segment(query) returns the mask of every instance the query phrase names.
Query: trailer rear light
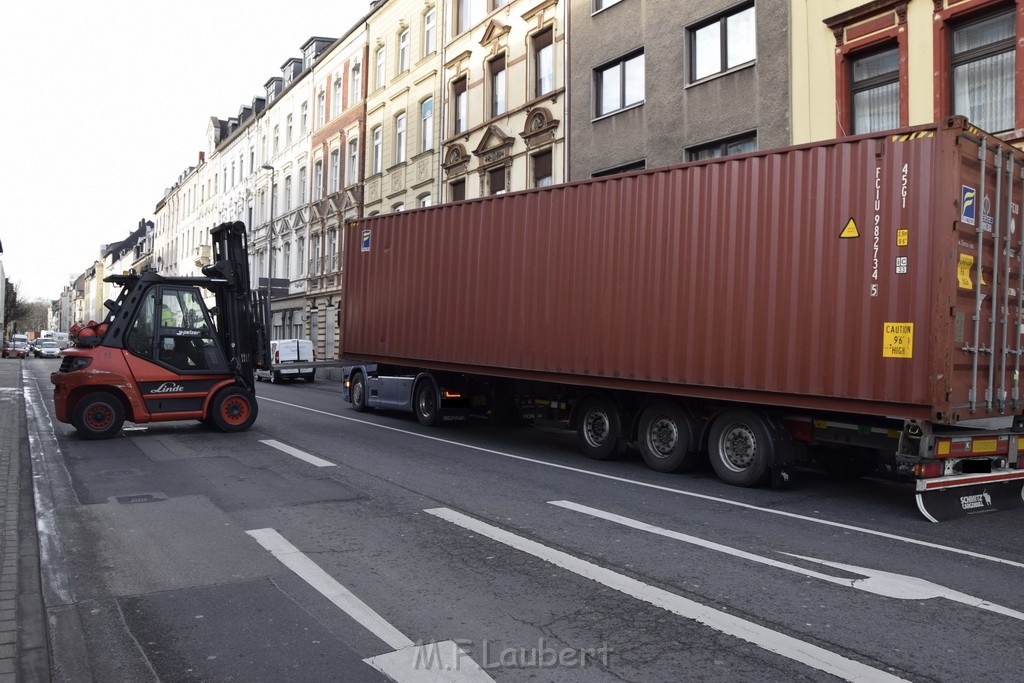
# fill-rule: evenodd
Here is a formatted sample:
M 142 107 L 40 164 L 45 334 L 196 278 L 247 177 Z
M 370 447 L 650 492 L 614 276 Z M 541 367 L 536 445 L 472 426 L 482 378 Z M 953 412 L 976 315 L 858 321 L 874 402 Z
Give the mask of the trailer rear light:
M 929 461 L 927 462 L 919 463 L 914 466 L 914 472 L 915 478 L 920 479 L 933 478 L 942 476 L 944 468 L 944 463 L 940 461 Z
M 980 455 L 1005 455 L 1009 453 L 1010 436 L 985 436 L 983 437 L 941 437 L 936 439 L 935 450 L 936 457 L 941 458 L 962 457 Z
M 275 365 L 280 363 L 279 358 L 279 351 L 275 351 L 274 356 L 274 361 Z

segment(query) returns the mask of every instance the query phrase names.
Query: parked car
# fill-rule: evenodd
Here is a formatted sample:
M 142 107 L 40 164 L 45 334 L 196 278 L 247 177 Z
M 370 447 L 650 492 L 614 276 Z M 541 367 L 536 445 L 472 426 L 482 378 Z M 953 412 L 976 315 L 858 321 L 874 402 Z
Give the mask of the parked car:
M 61 349 L 56 341 L 48 338 L 45 338 L 35 341 L 34 348 L 34 355 L 38 358 L 59 358 Z
M 312 341 L 307 339 L 284 339 L 270 341 L 271 369 L 267 370 L 255 370 L 256 381 L 267 379 L 274 383 L 301 378 L 312 384 L 315 380 L 315 367 L 310 364 L 316 360 Z
M 28 342 L 20 339 L 11 339 L 4 342 L 2 352 L 2 357 L 7 358 L 11 357 L 24 359 L 29 353 Z

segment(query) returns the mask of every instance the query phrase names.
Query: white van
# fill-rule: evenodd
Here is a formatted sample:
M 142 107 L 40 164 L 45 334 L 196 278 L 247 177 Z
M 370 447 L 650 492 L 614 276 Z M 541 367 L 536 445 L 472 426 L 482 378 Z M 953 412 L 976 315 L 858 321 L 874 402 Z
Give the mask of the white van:
M 315 368 L 310 364 L 316 360 L 312 341 L 308 339 L 284 339 L 270 341 L 271 370 L 256 370 L 256 377 L 258 381 L 269 378 L 272 383 L 278 383 L 284 380 L 304 379 L 311 384 L 315 381 Z

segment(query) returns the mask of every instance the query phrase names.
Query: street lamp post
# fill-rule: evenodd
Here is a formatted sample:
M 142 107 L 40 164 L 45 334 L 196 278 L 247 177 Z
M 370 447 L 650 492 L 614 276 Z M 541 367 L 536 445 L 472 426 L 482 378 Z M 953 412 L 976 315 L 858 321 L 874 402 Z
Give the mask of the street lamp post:
M 270 219 L 268 225 L 268 260 L 266 294 L 266 317 L 267 323 L 270 327 L 268 338 L 273 336 L 273 329 L 271 303 L 272 292 L 273 266 L 273 250 L 274 232 L 273 225 L 275 214 L 275 197 L 276 193 L 275 182 L 276 171 L 275 167 L 269 164 L 263 164 L 260 168 L 271 171 L 271 183 L 270 192 L 271 196 L 270 209 Z

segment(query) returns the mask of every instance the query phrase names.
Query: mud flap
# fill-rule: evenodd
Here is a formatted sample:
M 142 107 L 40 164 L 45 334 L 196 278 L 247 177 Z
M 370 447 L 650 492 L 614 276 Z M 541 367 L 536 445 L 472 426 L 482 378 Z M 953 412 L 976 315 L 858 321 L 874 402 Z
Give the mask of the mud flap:
M 916 493 L 917 506 L 921 513 L 931 522 L 938 522 L 1024 507 L 1024 484 L 1019 480 L 999 483 L 985 483 Z

